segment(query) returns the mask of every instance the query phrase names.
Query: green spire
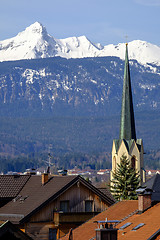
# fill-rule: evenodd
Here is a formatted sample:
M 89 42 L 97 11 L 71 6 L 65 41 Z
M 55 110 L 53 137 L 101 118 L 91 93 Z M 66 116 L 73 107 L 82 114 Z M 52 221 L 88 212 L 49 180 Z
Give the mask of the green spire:
M 122 103 L 121 114 L 120 133 L 120 139 L 127 139 L 125 140 L 135 139 L 136 141 L 136 134 L 135 127 L 134 114 L 132 98 L 131 83 L 130 77 L 130 73 L 128 57 L 128 48 L 126 43 L 126 45 L 125 63 L 124 74 L 123 88 Z

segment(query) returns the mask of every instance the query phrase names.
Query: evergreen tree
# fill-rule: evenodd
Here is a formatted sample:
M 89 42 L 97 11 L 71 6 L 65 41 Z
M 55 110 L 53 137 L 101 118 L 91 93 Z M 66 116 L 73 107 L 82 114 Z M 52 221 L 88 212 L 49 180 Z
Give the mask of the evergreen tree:
M 130 200 L 137 199 L 137 197 L 136 190 L 140 182 L 139 172 L 138 174 L 135 170 L 135 169 L 132 168 L 130 163 L 126 156 L 124 155 L 123 154 L 120 160 L 120 164 L 117 164 L 117 168 L 115 172 L 113 172 L 113 176 L 114 178 L 111 182 L 111 186 L 110 186 L 112 194 L 113 194 L 116 200 Z

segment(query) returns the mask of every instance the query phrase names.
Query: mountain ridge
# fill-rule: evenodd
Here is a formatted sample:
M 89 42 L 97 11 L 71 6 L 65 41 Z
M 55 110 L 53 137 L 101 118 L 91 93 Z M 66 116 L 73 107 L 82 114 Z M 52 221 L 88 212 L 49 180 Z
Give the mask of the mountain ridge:
M 28 27 L 23 31 L 16 36 L 12 38 L 0 41 L 0 61 L 10 61 L 25 59 L 30 59 L 43 58 L 54 57 L 59 56 L 65 58 L 76 58 L 95 57 L 99 57 L 114 56 L 124 60 L 125 47 L 125 43 L 120 43 L 116 45 L 111 44 L 104 46 L 98 43 L 92 43 L 86 36 L 74 37 L 70 37 L 63 39 L 57 39 L 49 35 L 45 27 L 39 22 L 35 22 Z M 160 67 L 160 47 L 156 45 L 143 41 L 139 40 L 135 40 L 128 43 L 129 49 L 129 58 L 137 61 L 141 64 L 148 66 L 148 64 L 154 64 Z
M 106 116 L 116 114 L 120 111 L 121 103 L 122 89 L 124 69 L 124 61 L 116 57 L 99 57 L 89 58 L 67 59 L 59 57 L 52 58 L 13 61 L 0 63 L 0 116 L 27 116 L 28 114 L 34 116 L 40 115 L 50 116 Z M 159 92 L 160 86 L 159 81 L 160 67 L 152 65 L 147 68 L 139 64 L 135 59 L 130 62 L 134 107 L 136 111 L 156 110 L 160 110 L 160 103 Z M 156 69 L 156 71 L 152 71 L 151 68 Z

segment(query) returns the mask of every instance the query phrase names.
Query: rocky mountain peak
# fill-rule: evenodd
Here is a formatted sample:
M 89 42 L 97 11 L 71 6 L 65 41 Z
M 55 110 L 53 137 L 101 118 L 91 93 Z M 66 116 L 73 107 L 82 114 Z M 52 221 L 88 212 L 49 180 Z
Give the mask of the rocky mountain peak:
M 18 33 L 17 37 L 23 37 L 27 40 L 31 40 L 31 38 L 42 37 L 46 37 L 44 36 L 48 35 L 46 28 L 40 23 L 38 22 L 36 22 L 32 24 L 23 31 L 19 33 Z

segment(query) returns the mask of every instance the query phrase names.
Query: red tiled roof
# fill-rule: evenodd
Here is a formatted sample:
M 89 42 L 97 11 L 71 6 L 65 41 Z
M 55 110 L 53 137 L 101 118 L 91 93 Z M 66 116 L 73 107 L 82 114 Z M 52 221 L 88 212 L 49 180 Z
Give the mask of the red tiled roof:
M 121 220 L 125 217 L 137 210 L 138 206 L 138 201 L 134 200 L 129 200 L 131 201 L 122 201 L 115 204 L 109 207 L 108 209 L 101 213 L 97 215 L 88 221 L 77 228 L 73 230 L 73 240 L 89 240 L 94 237 L 95 237 L 95 230 L 97 227 L 97 223 L 96 225 L 95 221 L 105 220 L 106 218 L 109 220 Z M 67 235 L 63 237 L 62 236 L 61 240 L 68 240 L 68 235 Z
M 128 219 L 124 221 L 123 222 L 123 223 L 117 225 L 118 228 L 128 222 L 132 223 L 130 226 L 123 230 L 119 230 L 118 233 L 118 240 L 136 240 L 134 239 L 141 240 L 146 240 L 152 236 L 160 227 L 160 203 L 157 204 L 150 208 L 148 210 L 141 214 L 136 214 L 132 216 Z M 144 223 L 144 226 L 135 231 L 132 231 L 132 229 L 140 223 Z M 160 235 L 160 233 L 159 232 L 159 237 Z M 160 239 L 160 237 L 159 238 L 157 239 Z
M 95 237 L 95 230 L 97 227 L 96 223 L 93 222 L 99 220 L 105 220 L 106 216 L 108 220 L 121 220 L 121 223 L 117 224 L 116 228 L 118 228 L 118 229 L 125 224 L 129 222 L 132 224 L 126 228 L 122 230 L 118 230 L 118 240 L 151 240 L 160 239 L 160 203 L 157 204 L 147 210 L 143 213 L 139 214 L 137 210 L 136 212 L 137 206 L 137 201 L 129 200 L 130 201 L 125 201 L 119 202 L 115 204 L 110 207 L 105 211 L 101 213 L 96 216 L 72 231 L 73 235 L 73 240 L 90 240 Z M 138 229 L 136 230 L 131 230 L 135 227 L 140 223 L 144 223 L 144 225 Z M 61 240 L 68 240 L 68 235 L 67 235 L 63 237 L 62 236 Z

